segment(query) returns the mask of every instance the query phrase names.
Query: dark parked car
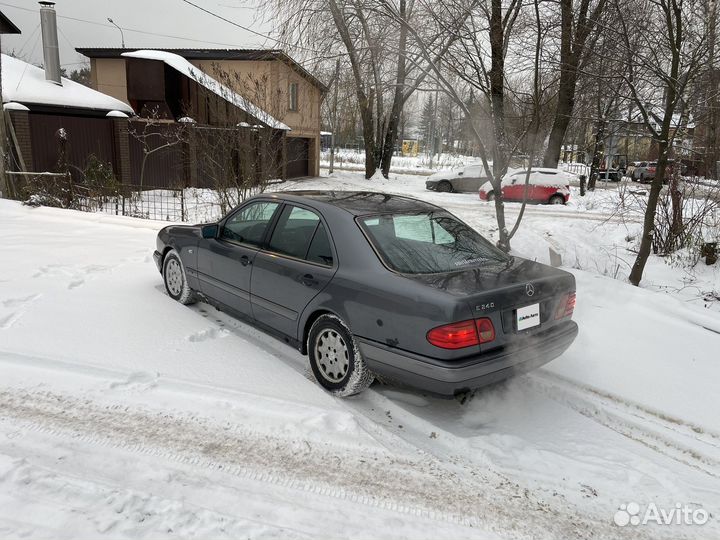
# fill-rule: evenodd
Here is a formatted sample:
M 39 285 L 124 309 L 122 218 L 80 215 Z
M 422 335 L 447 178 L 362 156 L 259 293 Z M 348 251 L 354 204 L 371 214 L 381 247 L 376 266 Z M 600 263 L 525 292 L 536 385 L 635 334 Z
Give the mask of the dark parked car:
M 611 169 L 609 170 L 602 170 L 598 171 L 598 181 L 609 182 L 607 181 L 616 182 L 620 182 L 623 176 L 622 172 L 616 169 Z
M 169 295 L 185 305 L 201 297 L 237 316 L 250 320 L 306 353 L 317 381 L 327 390 L 341 397 L 357 393 L 369 386 L 375 374 L 436 393 L 447 395 L 478 387 L 542 365 L 564 352 L 578 334 L 577 326 L 571 319 L 575 303 L 575 279 L 568 272 L 505 254 L 464 223 L 438 206 L 405 197 L 371 192 L 283 192 L 252 197 L 215 224 L 190 226 L 172 225 L 159 231 L 155 259 Z

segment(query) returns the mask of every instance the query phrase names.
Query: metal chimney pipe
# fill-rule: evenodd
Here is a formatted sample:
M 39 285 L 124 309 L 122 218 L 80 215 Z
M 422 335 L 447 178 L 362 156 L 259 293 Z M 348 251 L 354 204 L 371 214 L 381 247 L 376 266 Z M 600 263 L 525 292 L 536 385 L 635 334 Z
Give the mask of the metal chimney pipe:
M 58 85 L 62 85 L 61 78 L 58 38 L 56 15 L 54 7 L 55 3 L 48 1 L 40 1 L 40 13 L 44 63 L 45 79 Z

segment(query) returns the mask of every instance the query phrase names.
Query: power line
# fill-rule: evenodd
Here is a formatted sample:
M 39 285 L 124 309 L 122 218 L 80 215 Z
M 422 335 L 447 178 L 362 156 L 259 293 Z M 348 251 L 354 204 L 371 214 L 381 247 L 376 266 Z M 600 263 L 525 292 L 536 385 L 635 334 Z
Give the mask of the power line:
M 189 0 L 180 0 L 180 1 L 216 18 L 250 33 L 263 38 L 274 42 L 277 44 L 310 52 L 328 58 L 334 58 L 342 56 L 346 54 L 332 55 L 326 55 L 314 49 L 295 44 L 289 43 L 266 34 L 261 33 L 225 17 L 199 5 Z
M 289 43 L 256 31 L 211 11 L 188 0 L 180 0 L 191 6 L 225 22 L 264 39 L 270 40 L 278 44 L 306 51 L 313 53 L 316 56 L 296 63 L 302 65 L 305 63 L 311 63 L 318 58 L 327 59 L 341 58 L 347 56 L 347 53 L 329 54 L 325 53 L 306 47 Z M 125 31 L 152 36 L 169 38 L 228 47 L 237 47 L 237 43 L 232 43 L 217 42 L 141 30 L 132 28 L 122 27 Z M 57 14 L 57 18 L 79 22 L 114 29 L 112 25 L 101 22 Z M 0 1 L 0 5 L 28 12 L 36 13 L 36 10 Z
M 135 33 L 160 37 L 163 37 L 200 43 L 204 43 L 229 47 L 236 47 L 238 43 L 233 43 L 217 42 L 200 39 L 188 38 L 190 37 L 165 34 L 137 29 L 123 27 L 123 30 Z M 61 15 L 57 14 L 57 18 L 90 24 L 107 28 L 115 28 L 108 24 L 96 21 Z M 36 10 L 3 2 L 0 2 L 1 6 L 9 7 L 28 12 L 36 13 Z

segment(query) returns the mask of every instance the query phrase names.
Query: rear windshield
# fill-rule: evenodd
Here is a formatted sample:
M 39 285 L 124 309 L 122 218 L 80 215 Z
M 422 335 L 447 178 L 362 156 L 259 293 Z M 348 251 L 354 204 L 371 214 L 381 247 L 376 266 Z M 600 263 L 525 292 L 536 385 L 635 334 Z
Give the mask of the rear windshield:
M 446 212 L 437 211 L 412 214 L 391 214 L 362 217 L 357 220 L 386 265 L 397 272 L 413 274 L 446 273 L 498 262 L 507 262 L 510 258 L 475 231 Z

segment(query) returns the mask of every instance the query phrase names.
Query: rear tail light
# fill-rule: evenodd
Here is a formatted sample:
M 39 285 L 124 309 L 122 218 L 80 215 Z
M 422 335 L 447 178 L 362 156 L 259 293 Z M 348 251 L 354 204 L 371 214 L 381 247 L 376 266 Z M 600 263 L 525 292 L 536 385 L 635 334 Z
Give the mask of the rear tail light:
M 491 320 L 487 318 L 464 321 L 441 326 L 430 330 L 427 334 L 427 339 L 431 344 L 440 348 L 449 349 L 458 349 L 477 345 L 490 342 L 495 339 L 495 331 Z
M 492 322 L 489 318 L 483 318 L 475 321 L 480 344 L 491 342 L 495 339 L 495 331 Z
M 561 298 L 556 311 L 555 318 L 557 320 L 566 317 L 572 316 L 573 314 L 576 301 L 576 293 L 572 292 L 564 295 Z

